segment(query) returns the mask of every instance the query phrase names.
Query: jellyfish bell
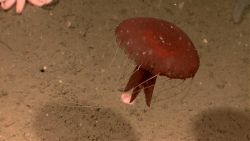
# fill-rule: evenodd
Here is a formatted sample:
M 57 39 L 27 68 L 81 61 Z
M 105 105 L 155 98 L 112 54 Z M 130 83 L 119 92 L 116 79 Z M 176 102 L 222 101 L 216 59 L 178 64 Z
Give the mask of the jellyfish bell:
M 144 17 L 139 17 L 135 18 L 132 18 L 125 20 L 119 24 L 115 31 L 116 36 L 118 44 L 120 48 L 124 49 L 127 54 L 137 65 L 133 72 L 123 92 L 131 92 L 131 98 L 129 102 L 133 102 L 142 89 L 144 90 L 147 105 L 150 106 L 151 101 L 154 87 L 156 79 L 159 75 L 174 79 L 185 79 L 194 77 L 199 67 L 199 57 L 197 51 L 189 37 L 179 28 L 175 25 L 169 22 L 160 19 Z

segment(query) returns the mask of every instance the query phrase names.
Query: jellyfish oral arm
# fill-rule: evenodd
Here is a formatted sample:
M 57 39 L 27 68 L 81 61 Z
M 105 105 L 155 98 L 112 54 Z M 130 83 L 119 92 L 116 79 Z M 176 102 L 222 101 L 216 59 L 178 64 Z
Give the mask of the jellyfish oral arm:
M 156 81 L 157 75 L 153 75 L 149 72 L 148 71 L 144 78 L 144 83 L 145 81 L 143 89 L 144 91 L 146 102 L 147 106 L 151 107 L 150 106 L 152 97 L 154 88 Z
M 122 100 L 126 103 L 125 101 L 129 98 L 127 96 L 129 92 L 131 95 L 129 103 L 131 103 L 135 100 L 137 96 L 143 88 L 144 92 L 147 106 L 151 107 L 150 106 L 152 97 L 154 88 L 154 86 L 156 82 L 157 75 L 154 75 L 150 73 L 151 72 L 145 70 L 141 68 L 139 67 L 141 66 L 136 66 L 136 67 L 127 84 L 127 85 L 124 90 L 124 95 L 122 95 Z

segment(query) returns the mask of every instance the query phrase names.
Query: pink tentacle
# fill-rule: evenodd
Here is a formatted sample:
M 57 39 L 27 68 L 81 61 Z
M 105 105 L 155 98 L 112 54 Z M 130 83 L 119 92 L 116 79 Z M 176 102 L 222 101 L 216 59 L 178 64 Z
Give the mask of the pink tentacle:
M 22 13 L 23 10 L 25 5 L 26 0 L 17 0 L 16 3 L 16 12 L 18 13 Z
M 31 4 L 36 6 L 40 7 L 46 4 L 44 1 L 40 0 L 28 0 Z
M 16 0 L 7 0 L 2 2 L 1 3 L 1 7 L 5 10 L 10 9 L 16 2 Z

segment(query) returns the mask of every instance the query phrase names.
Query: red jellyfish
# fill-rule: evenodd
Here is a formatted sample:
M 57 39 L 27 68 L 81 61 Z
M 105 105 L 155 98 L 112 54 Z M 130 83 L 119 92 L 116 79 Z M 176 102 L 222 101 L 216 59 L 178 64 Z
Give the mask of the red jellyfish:
M 132 18 L 125 20 L 119 24 L 115 31 L 116 36 L 119 47 L 124 49 L 128 56 L 135 61 L 137 65 L 132 74 L 125 88 L 121 98 L 124 103 L 132 103 L 143 88 L 145 94 L 146 102 L 147 106 L 150 106 L 152 96 L 157 76 L 166 76 L 172 79 L 180 79 L 193 78 L 195 75 L 199 67 L 199 57 L 197 51 L 189 37 L 179 28 L 175 25 L 166 21 L 160 19 L 152 18 L 140 17 Z

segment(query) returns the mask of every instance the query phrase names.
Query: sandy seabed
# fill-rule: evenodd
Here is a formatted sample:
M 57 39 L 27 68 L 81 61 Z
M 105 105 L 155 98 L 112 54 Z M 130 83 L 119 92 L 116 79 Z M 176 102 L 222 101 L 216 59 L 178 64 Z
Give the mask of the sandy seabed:
M 14 9 L 7 12 L 0 11 L 0 121 L 0 141 L 250 141 L 250 90 L 250 14 L 249 10 L 244 14 L 243 21 L 239 24 L 233 24 L 232 15 L 235 0 L 209 0 L 205 1 L 195 0 L 68 0 L 61 0 L 56 6 L 43 9 L 27 6 L 22 16 L 15 14 Z M 150 109 L 145 104 L 144 95 L 141 94 L 133 106 L 124 105 L 120 100 L 120 94 L 133 70 L 136 65 L 126 55 L 123 51 L 117 48 L 114 32 L 116 26 L 125 19 L 139 16 L 160 18 L 174 23 L 185 31 L 193 41 L 200 55 L 200 67 L 195 77 L 184 81 L 178 80 L 171 80 L 165 77 L 158 77 Z

